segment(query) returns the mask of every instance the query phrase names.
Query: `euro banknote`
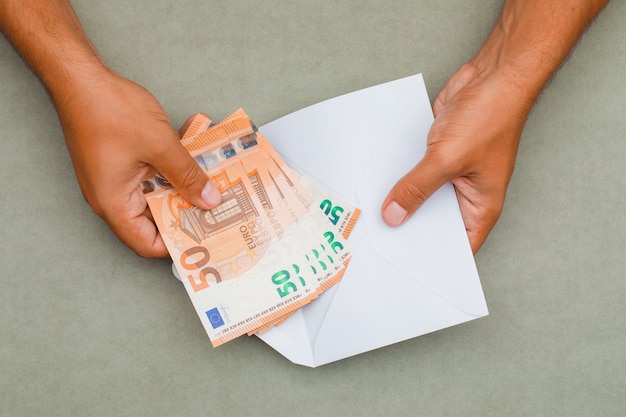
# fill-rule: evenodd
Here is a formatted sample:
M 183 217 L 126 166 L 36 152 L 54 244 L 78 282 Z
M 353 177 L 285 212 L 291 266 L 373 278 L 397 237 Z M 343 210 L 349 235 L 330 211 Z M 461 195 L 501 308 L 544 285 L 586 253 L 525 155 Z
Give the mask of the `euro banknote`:
M 337 198 L 288 167 L 243 111 L 239 110 L 216 125 L 206 115 L 195 115 L 180 141 L 222 192 L 222 204 L 210 210 L 203 210 L 188 203 L 171 187 L 166 178 L 159 175 L 144 184 L 149 207 L 174 263 L 194 306 L 213 345 L 218 346 L 243 334 L 251 334 L 279 323 L 295 311 L 313 300 L 342 277 L 352 254 L 347 238 L 359 214 L 358 208 Z

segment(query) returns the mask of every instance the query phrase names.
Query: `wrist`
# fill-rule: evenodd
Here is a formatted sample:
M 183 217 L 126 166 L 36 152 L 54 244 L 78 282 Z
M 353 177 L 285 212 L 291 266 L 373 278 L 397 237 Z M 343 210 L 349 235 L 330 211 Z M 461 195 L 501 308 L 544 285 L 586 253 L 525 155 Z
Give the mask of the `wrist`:
M 43 2 L 35 0 L 2 0 L 0 4 L 0 29 L 55 99 L 81 87 L 108 71 L 104 62 L 84 31 L 71 5 L 68 0 L 50 0 Z
M 554 73 L 566 57 L 584 30 L 609 0 L 564 0 L 550 5 L 542 0 L 506 0 L 497 22 L 484 44 L 470 63 L 474 65 L 481 76 L 499 79 L 510 89 L 513 96 L 525 101 L 530 107 Z
M 80 98 L 99 90 L 102 85 L 107 83 L 113 77 L 117 75 L 100 60 L 92 56 L 77 57 L 75 56 L 62 63 L 53 71 L 52 70 L 40 76 L 42 81 L 49 93 L 57 109 L 62 108 L 67 108 L 68 105 L 80 105 Z
M 554 70 L 531 44 L 520 29 L 521 13 L 517 9 L 514 1 L 507 1 L 504 6 L 500 16 L 493 29 L 479 51 L 469 62 L 477 69 L 479 77 L 492 79 L 505 90 L 508 96 L 518 102 L 529 111 Z

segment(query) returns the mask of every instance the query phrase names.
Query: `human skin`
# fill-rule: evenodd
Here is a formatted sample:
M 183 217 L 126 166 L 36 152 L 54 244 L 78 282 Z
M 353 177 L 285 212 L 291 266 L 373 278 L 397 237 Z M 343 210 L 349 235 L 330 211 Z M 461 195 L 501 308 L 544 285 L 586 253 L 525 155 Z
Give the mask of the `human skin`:
M 119 238 L 139 255 L 147 257 L 165 257 L 168 253 L 155 225 L 140 187 L 141 181 L 160 171 L 188 201 L 204 209 L 212 208 L 220 202 L 220 194 L 181 145 L 164 111 L 156 99 L 143 87 L 118 75 L 106 65 L 85 33 L 69 2 L 65 0 L 0 0 L 0 29 L 44 84 L 56 108 L 80 187 L 86 200 L 97 214 L 103 218 Z M 391 226 L 400 226 L 439 188 L 449 180 L 454 184 L 472 249 L 477 252 L 501 213 L 508 184 L 512 174 L 520 136 L 527 116 L 538 95 L 588 25 L 609 0 L 507 0 L 493 30 L 476 56 L 453 75 L 438 96 L 434 106 L 435 120 L 429 134 L 426 154 L 418 164 L 393 187 L 382 206 L 382 218 Z
M 492 31 L 476 55 L 452 75 L 436 99 L 433 108 L 435 119 L 428 136 L 426 153 L 416 166 L 395 184 L 382 204 L 382 219 L 390 226 L 401 226 L 437 189 L 450 180 L 454 185 L 472 250 L 476 254 L 502 212 L 507 188 L 513 171 L 521 133 L 530 110 L 545 85 L 567 56 L 584 30 L 609 0 L 507 0 Z
M 65 0 L 0 0 L 0 28 L 5 35 L 46 87 L 56 108 L 79 184 L 86 200 L 97 214 L 105 220 L 118 238 L 142 257 L 166 257 L 167 250 L 150 214 L 140 183 L 157 172 L 162 173 L 187 200 L 201 208 L 208 209 L 220 203 L 221 195 L 195 161 L 179 142 L 178 134 L 172 128 L 165 112 L 154 96 L 141 86 L 118 75 L 106 65 L 86 35 L 69 2 Z

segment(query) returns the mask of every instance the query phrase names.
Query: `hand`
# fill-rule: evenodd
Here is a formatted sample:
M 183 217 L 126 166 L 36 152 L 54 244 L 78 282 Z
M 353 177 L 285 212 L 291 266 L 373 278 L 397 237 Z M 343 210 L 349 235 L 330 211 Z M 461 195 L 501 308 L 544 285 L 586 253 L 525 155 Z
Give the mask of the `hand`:
M 96 213 L 105 220 L 118 238 L 142 257 L 163 257 L 168 255 L 163 241 L 157 230 L 140 186 L 141 182 L 158 172 L 162 173 L 183 196 L 193 204 L 205 209 L 211 208 L 220 203 L 221 195 L 195 161 L 180 143 L 177 133 L 171 128 L 168 118 L 157 100 L 144 88 L 107 70 L 105 74 L 81 93 L 55 99 L 59 116 L 76 173 L 84 197 Z
M 421 161 L 394 186 L 383 203 L 382 214 L 384 221 L 391 226 L 398 226 L 405 222 L 430 196 L 446 182 L 451 181 L 454 185 L 472 250 L 476 254 L 497 221 L 503 208 L 506 191 L 513 170 L 520 137 L 528 112 L 529 104 L 514 94 L 507 81 L 495 76 L 489 77 L 480 73 L 471 62 L 463 66 L 452 76 L 438 96 L 434 105 L 435 119 L 428 136 L 426 153 Z

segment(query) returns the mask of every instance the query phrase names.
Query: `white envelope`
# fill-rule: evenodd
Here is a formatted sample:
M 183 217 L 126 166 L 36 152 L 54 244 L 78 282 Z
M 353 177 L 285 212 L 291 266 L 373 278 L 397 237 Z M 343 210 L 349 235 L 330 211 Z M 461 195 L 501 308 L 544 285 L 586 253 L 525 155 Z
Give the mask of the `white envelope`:
M 422 77 L 415 75 L 328 100 L 288 115 L 261 127 L 261 131 L 291 166 L 359 206 L 363 212 L 349 240 L 354 254 L 342 281 L 282 324 L 258 336 L 294 363 L 314 367 L 488 315 L 486 304 L 453 187 L 448 183 L 434 194 L 407 223 L 397 229 L 386 226 L 380 216 L 381 203 L 390 189 L 424 154 L 427 134 L 434 118 Z

